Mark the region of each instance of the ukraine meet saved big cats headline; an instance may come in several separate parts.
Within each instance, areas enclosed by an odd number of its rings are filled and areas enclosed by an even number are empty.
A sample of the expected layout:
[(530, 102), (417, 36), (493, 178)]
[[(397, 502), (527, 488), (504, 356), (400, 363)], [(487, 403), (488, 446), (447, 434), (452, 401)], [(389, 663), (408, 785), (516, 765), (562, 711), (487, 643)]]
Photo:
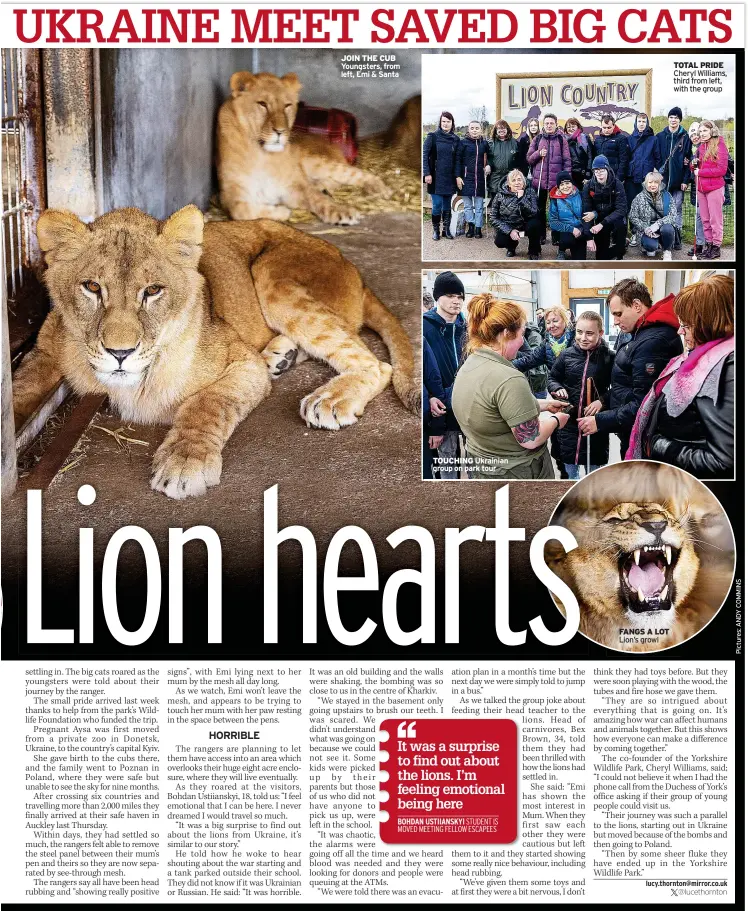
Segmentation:
[[(278, 547), (293, 540), (303, 551), (302, 590), (303, 643), (316, 643), (318, 623), (317, 578), (322, 578), (325, 619), (330, 632), (342, 645), (357, 646), (371, 638), (378, 624), (368, 616), (357, 629), (350, 629), (356, 618), (346, 609), (344, 624), (338, 597), (341, 591), (380, 591), (379, 571), (374, 543), (364, 528), (350, 524), (334, 533), (318, 575), (317, 543), (312, 532), (301, 524), (278, 529), (278, 485), (264, 492), (263, 546), (264, 550), (264, 643), (278, 643)], [(163, 591), (161, 562), (156, 542), (144, 528), (132, 524), (115, 531), (107, 544), (101, 569), (101, 595), (104, 619), (111, 635), (122, 645), (137, 647), (151, 638), (159, 619)], [(390, 575), (382, 588), (381, 621), (388, 638), (397, 646), (436, 642), (436, 551), (433, 535), (422, 526), (408, 525), (397, 529), (385, 539), (392, 549), (407, 541), (416, 541), (420, 550), (420, 567), (399, 569)], [(444, 644), (459, 643), (460, 545), (466, 542), (493, 542), (495, 549), (495, 630), (498, 641), (509, 646), (525, 644), (528, 630), (512, 630), (509, 621), (509, 542), (525, 540), (525, 529), (510, 527), (508, 485), (495, 492), (495, 521), (493, 527), (444, 528)], [(36, 644), (94, 643), (94, 528), (79, 528), (79, 555), (80, 579), (77, 629), (44, 628), (42, 613), (42, 493), (38, 490), (27, 491), (27, 643)], [(207, 643), (222, 643), (222, 558), (220, 538), (211, 527), (169, 528), (167, 577), (169, 644), (183, 643), (183, 547), (195, 539), (204, 543), (207, 551)], [(536, 638), (545, 645), (560, 646), (571, 640), (579, 628), (579, 604), (568, 586), (548, 568), (543, 555), (546, 542), (557, 540), (567, 553), (578, 546), (573, 534), (561, 526), (548, 526), (535, 533), (529, 548), (530, 564), (535, 575), (563, 605), (566, 620), (559, 631), (548, 630), (539, 614), (527, 624)], [(116, 592), (119, 554), (124, 543), (134, 541), (141, 547), (145, 561), (147, 587), (142, 624), (137, 630), (127, 630), (120, 621)], [(398, 598), (401, 586), (410, 583), (420, 587), (420, 624), (413, 630), (403, 630), (398, 619)], [(339, 576), (340, 554), (347, 543), (354, 542), (362, 555), (362, 576)], [(93, 503), (91, 487), (81, 487), (78, 494), (81, 504)], [(85, 504), (78, 519), (85, 523)]]

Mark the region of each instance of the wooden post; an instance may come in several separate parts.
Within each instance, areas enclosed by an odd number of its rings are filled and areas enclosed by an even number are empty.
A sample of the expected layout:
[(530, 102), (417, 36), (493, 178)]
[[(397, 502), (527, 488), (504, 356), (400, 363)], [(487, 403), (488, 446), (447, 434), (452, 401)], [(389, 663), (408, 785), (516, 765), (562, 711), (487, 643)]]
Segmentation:
[(0, 354), (2, 360), (0, 398), (0, 461), (1, 493), (3, 501), (12, 494), (16, 487), (17, 479), (16, 446), (12, 399), (12, 390), (7, 311), (7, 304), (5, 286), (3, 281), (2, 302), (2, 338), (1, 342), (2, 350)]

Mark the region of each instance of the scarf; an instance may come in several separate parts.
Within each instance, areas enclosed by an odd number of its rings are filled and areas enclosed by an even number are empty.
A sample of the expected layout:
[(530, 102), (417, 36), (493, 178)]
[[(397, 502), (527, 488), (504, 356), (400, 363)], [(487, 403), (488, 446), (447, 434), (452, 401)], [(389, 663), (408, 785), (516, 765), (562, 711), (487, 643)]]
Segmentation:
[(697, 347), (671, 360), (655, 382), (639, 408), (632, 432), (629, 448), (625, 456), (626, 460), (644, 458), (643, 447), (645, 432), (660, 395), (664, 395), (667, 413), (672, 417), (679, 417), (697, 396), (709, 397), (716, 403), (723, 360), (736, 349), (734, 335), (726, 338), (713, 340)]
[(549, 333), (548, 337), (548, 341), (555, 358), (558, 358), (561, 352), (566, 349), (569, 343), (568, 329), (559, 340), (554, 339)]

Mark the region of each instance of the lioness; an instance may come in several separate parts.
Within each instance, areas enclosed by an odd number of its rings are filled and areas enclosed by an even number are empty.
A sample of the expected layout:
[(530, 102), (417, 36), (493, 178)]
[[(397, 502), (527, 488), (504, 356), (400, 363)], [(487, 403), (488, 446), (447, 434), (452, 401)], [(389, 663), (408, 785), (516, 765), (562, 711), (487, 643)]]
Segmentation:
[(390, 191), (378, 177), (359, 168), (348, 165), (341, 151), (318, 136), (290, 136), (297, 113), (301, 83), (293, 72), (280, 77), (267, 73), (254, 74), (240, 70), (230, 78), (231, 97), (219, 109), (217, 129), (217, 163), (221, 203), (234, 220), (266, 218), (282, 221), (288, 220), (292, 209), (308, 209), (325, 223), (356, 224), (360, 216), (353, 208), (336, 203), (326, 192), (342, 185), (359, 186), (370, 192), (390, 196)]
[(732, 583), (734, 549), (729, 524), (715, 497), (695, 479), (676, 468), (655, 463), (625, 462), (595, 471), (565, 495), (551, 521), (572, 531), (579, 547), (566, 553), (554, 544), (547, 547), (548, 565), (566, 582), (579, 599), (581, 632), (602, 645), (626, 651), (651, 651), (669, 647), (690, 638), (709, 622), (721, 605)]
[[(126, 421), (172, 425), (154, 459), (151, 487), (177, 499), (201, 494), (220, 480), (223, 446), (237, 425), (270, 392), (271, 376), (291, 366), (300, 350), (331, 365), (340, 373), (301, 401), (301, 415), (308, 425), (332, 430), (355, 423), (369, 401), (392, 381), (399, 398), (416, 414), (421, 393), (414, 379), (412, 347), (397, 318), (365, 287), (356, 268), (329, 243), (273, 221), (205, 224), (199, 208), (188, 204), (162, 223), (136, 209), (115, 210), (88, 225), (69, 212), (48, 210), (38, 219), (37, 234), (48, 263), (45, 279), (53, 303), (34, 348), (13, 377), (14, 406), (17, 425), (21, 425), (63, 376), (79, 394), (104, 393)], [(377, 330), (388, 346), (393, 366), (379, 361), (357, 335), (362, 324)]]

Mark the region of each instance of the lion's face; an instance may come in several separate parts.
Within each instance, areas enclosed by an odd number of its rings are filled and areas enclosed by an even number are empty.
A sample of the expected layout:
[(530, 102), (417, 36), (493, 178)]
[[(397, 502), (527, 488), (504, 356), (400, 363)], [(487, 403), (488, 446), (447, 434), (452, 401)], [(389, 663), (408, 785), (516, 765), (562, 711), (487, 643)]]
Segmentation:
[(197, 270), (202, 242), (203, 215), (195, 206), (187, 206), (162, 223), (135, 209), (119, 210), (86, 225), (71, 213), (49, 210), (38, 219), (37, 234), (48, 263), (45, 279), (54, 305), (59, 311), (70, 335), (80, 344), (79, 365), (90, 368), (99, 382), (110, 389), (139, 387), (160, 350), (187, 326), (203, 282)]
[(598, 605), (605, 609), (617, 605), (617, 614), (622, 626), (663, 630), (672, 628), (678, 607), (691, 591), (699, 570), (699, 560), (694, 547), (693, 517), (687, 504), (683, 504), (679, 512), (676, 504), (660, 501), (620, 502), (600, 512), (571, 515), (566, 525), (578, 540), (581, 562), (570, 561), (580, 599), (593, 609)]
[(296, 116), (301, 85), (296, 75), (292, 73), (279, 77), (268, 73), (252, 74), (241, 70), (232, 76), (230, 83), (234, 104), (239, 120), (250, 138), (264, 151), (270, 153), (283, 151), (287, 144)]

